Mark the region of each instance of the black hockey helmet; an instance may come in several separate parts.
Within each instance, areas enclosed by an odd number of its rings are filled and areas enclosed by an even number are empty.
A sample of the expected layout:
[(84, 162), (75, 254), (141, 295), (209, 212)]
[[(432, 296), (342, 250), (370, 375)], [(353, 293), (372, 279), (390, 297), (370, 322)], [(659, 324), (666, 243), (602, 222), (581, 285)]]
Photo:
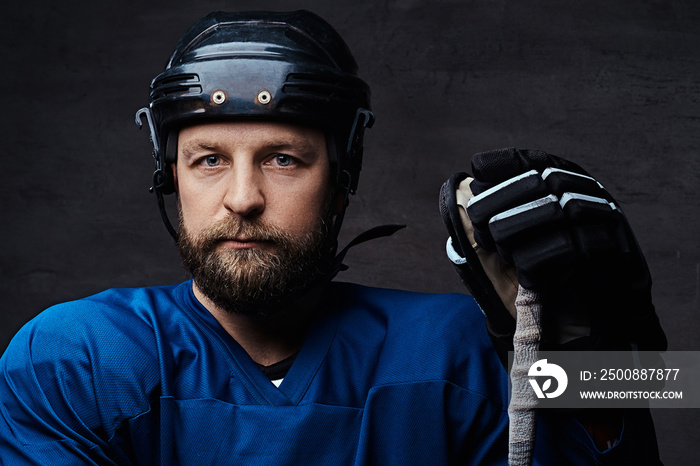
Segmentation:
[[(156, 165), (152, 190), (157, 194), (162, 216), (171, 236), (178, 237), (165, 212), (162, 195), (174, 192), (171, 165), (176, 159), (178, 128), (201, 121), (233, 119), (247, 119), (287, 121), (318, 127), (325, 132), (331, 164), (335, 169), (337, 184), (347, 195), (356, 191), (362, 159), (362, 143), (364, 128), (372, 125), (374, 118), (370, 110), (370, 91), (368, 85), (357, 76), (357, 64), (345, 42), (327, 22), (309, 11), (300, 10), (291, 12), (213, 12), (194, 24), (181, 38), (169, 60), (165, 70), (152, 81), (149, 106), (138, 111), (135, 119), (140, 127), (145, 116), (150, 128)], [(342, 220), (342, 212), (336, 226), (337, 231)]]

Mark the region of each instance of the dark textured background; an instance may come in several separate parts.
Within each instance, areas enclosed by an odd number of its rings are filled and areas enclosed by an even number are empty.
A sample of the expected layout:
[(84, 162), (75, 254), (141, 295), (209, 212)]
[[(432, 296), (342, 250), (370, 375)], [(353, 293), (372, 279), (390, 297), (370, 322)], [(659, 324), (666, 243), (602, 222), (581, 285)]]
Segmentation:
[[(655, 279), (654, 298), (673, 350), (699, 350), (700, 252), (698, 248), (700, 188), (700, 1), (546, 1), (508, 2), (503, 0), (401, 1), (164, 1), (62, 2), (29, 0), (4, 6), (0, 17), (2, 110), (0, 184), (2, 298), (0, 352), (23, 323), (51, 304), (115, 287), (163, 284), (185, 279), (174, 246), (160, 222), (154, 200), (148, 192), (152, 167), (148, 138), (133, 124), (133, 113), (147, 102), (147, 83), (161, 70), (178, 37), (191, 23), (211, 10), (310, 8), (328, 19), (347, 39), (373, 92), (377, 123), (367, 138), (365, 170), (346, 222), (347, 237), (382, 222), (406, 222), (410, 228), (389, 239), (382, 239), (354, 249), (346, 259), (351, 267), (341, 278), (367, 284), (439, 292), (463, 290), (443, 254), (445, 236), (436, 205), (439, 186), (453, 172), (467, 169), (473, 152), (509, 146), (540, 148), (572, 159), (590, 170), (622, 202), (646, 254)], [(699, 464), (700, 421), (695, 410), (658, 410), (654, 413), (663, 458), (668, 465)]]

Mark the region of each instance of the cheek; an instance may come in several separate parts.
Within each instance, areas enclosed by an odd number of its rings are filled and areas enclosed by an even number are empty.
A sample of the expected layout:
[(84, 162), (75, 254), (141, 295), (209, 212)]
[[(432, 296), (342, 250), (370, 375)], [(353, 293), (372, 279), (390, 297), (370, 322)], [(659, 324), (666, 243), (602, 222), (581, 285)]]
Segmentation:
[(293, 233), (306, 233), (316, 225), (317, 221), (327, 213), (330, 188), (327, 183), (322, 184), (309, 182), (293, 192), (278, 192), (273, 199), (268, 198), (266, 213), (268, 214), (267, 220)]
[(198, 192), (181, 185), (178, 193), (179, 211), (181, 220), (189, 233), (196, 235), (198, 232), (207, 227), (208, 223), (216, 216), (216, 211), (212, 210), (215, 203), (212, 199), (213, 192)]

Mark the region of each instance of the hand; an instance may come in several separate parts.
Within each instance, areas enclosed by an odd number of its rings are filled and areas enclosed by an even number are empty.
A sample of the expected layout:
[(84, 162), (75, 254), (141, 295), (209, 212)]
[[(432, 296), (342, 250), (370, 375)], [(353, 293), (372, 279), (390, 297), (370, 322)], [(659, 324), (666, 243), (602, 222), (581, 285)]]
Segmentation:
[[(504, 149), (476, 154), (472, 159), (473, 181), (449, 182), (443, 187), (443, 203), (449, 204), (450, 195), (445, 190), (453, 189), (462, 200), (461, 207), (466, 207), (466, 214), (460, 213), (459, 224), (453, 215), (445, 217), (456, 250), (470, 266), (460, 274), (484, 274), (498, 288), (498, 275), (513, 269), (519, 283), (542, 294), (544, 301), (544, 349), (563, 345), (583, 349), (624, 349), (635, 343), (642, 349), (665, 349), (666, 341), (651, 300), (651, 279), (647, 265), (626, 219), (619, 206), (605, 188), (579, 166), (564, 159), (539, 151)], [(479, 281), (472, 276), (464, 280), (484, 310), (495, 303), (491, 296), (485, 298), (477, 286)], [(513, 313), (509, 295), (497, 292), (505, 307)], [(495, 272), (493, 264), (495, 258), (499, 264)], [(476, 254), (465, 250), (474, 247)], [(473, 238), (466, 239), (473, 230)]]
[(514, 265), (521, 285), (529, 289), (546, 289), (574, 280), (577, 274), (580, 281), (605, 287), (610, 283), (631, 280), (648, 287), (651, 281), (646, 264), (622, 212), (602, 185), (575, 164), (543, 152), (506, 150), (476, 154), (471, 162), (475, 179), (470, 186), (474, 196), (467, 205), (467, 212), (474, 226), (474, 238), (480, 246), (490, 251), (495, 251), (504, 263)]

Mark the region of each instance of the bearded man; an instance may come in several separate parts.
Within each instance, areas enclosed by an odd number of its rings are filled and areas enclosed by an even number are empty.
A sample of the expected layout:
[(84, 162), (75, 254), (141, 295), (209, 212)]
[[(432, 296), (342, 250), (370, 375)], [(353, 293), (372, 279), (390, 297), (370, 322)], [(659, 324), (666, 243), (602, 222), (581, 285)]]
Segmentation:
[[(346, 248), (337, 252), (337, 240), (348, 201), (358, 186), (364, 129), (372, 125), (369, 87), (357, 75), (357, 66), (345, 43), (331, 26), (311, 12), (211, 13), (182, 36), (165, 70), (151, 83), (150, 106), (137, 112), (138, 123), (148, 122), (156, 166), (152, 182), (166, 227), (177, 242), (184, 264), (194, 278), (174, 286), (112, 290), (46, 310), (19, 331), (0, 361), (0, 457), (5, 464), (480, 464), (504, 464), (507, 456), (508, 382), (499, 357), (512, 338), (509, 315), (489, 324), (490, 340), (480, 308), (469, 295), (434, 295), (371, 288), (331, 281), (341, 269)], [(651, 464), (658, 461), (655, 436), (647, 410), (613, 417), (564, 413), (541, 416), (534, 459), (541, 464)], [(475, 173), (478, 199), (502, 198), (501, 182), (543, 163), (578, 170), (560, 159), (527, 152), (507, 151), (488, 155)], [(452, 253), (466, 282), (491, 320), (502, 306), (470, 252), (469, 222), (456, 214), (448, 220)], [(491, 241), (515, 259), (516, 271), (540, 287), (537, 259), (518, 262), (520, 243), (490, 238), (475, 221), (483, 245)], [(666, 344), (652, 309), (636, 307), (653, 331), (620, 335), (620, 344)], [(174, 192), (178, 200), (179, 226), (176, 230), (169, 220), (162, 198)], [(383, 226), (366, 232), (348, 245), (393, 233), (400, 226)], [(447, 216), (456, 209), (455, 187), (449, 183), (442, 203)], [(592, 324), (583, 331), (585, 341), (596, 339), (598, 327)], [(499, 211), (523, 202), (518, 190)], [(647, 305), (644, 289), (635, 302)], [(562, 229), (561, 222), (542, 222)]]

